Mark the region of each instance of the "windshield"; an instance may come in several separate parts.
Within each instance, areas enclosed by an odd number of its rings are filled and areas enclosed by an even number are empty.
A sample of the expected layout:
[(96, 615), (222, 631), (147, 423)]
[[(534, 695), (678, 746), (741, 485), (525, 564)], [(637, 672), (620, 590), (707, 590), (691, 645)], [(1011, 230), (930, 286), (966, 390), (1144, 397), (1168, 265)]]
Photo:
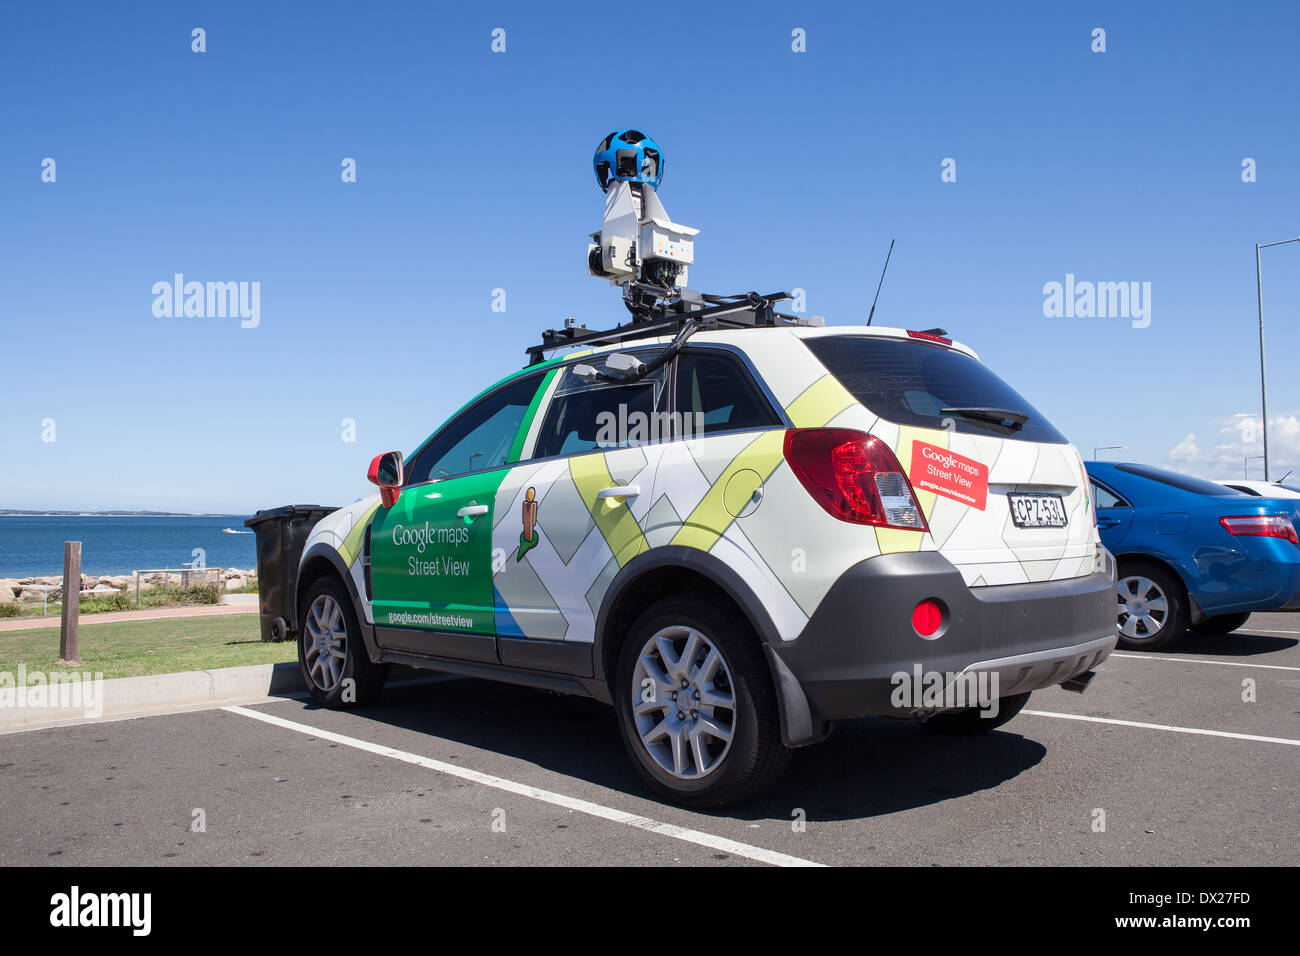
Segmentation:
[[(803, 339), (804, 343), (857, 400), (876, 414), (895, 424), (939, 429), (944, 428), (964, 433), (989, 434), (1028, 441), (1065, 444), (1068, 440), (1029, 403), (989, 369), (966, 354), (942, 346), (908, 340), (858, 335), (832, 335)], [(1002, 419), (1002, 412), (1011, 413), (1010, 419)]]

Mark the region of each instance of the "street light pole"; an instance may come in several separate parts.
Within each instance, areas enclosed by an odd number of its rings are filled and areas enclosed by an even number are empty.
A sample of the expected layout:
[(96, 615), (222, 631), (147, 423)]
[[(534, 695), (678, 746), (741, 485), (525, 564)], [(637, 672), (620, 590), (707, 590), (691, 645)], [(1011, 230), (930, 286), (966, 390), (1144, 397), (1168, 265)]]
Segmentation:
[(1260, 250), (1264, 248), (1294, 242), (1300, 242), (1300, 237), (1270, 243), (1256, 243), (1257, 294), (1260, 352), (1261, 382), (1262, 429), (1264, 474), (1264, 481), (1269, 481), (1268, 441), (1267, 436), (1267, 398), (1263, 320), (1262, 311), (1262, 274)]
[(1097, 461), (1097, 455), (1100, 450), (1111, 450), (1124, 448), (1126, 446), (1120, 445), (1110, 445), (1108, 446), (1104, 446), (1094, 447), (1094, 461)]

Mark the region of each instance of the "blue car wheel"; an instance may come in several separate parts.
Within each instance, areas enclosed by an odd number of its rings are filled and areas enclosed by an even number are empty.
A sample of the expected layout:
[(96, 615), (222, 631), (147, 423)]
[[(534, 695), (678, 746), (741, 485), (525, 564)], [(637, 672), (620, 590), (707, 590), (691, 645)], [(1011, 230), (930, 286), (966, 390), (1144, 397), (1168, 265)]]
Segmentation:
[(1158, 565), (1141, 562), (1121, 563), (1117, 584), (1117, 617), (1120, 647), (1136, 650), (1150, 650), (1168, 646), (1183, 636), (1187, 624), (1186, 601), (1182, 584), (1172, 572)]

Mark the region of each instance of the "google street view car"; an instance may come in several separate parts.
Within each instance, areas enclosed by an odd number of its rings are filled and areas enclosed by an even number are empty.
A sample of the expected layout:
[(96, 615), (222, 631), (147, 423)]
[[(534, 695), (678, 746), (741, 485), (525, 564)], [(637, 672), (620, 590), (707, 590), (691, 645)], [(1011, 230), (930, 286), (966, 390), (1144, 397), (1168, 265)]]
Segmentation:
[(378, 455), (369, 475), (381, 492), (330, 514), (316, 525), (303, 552), (298, 579), (300, 665), (313, 699), (326, 706), (362, 704), (378, 693), (392, 662), (591, 696), (612, 705), (631, 760), (651, 789), (684, 805), (717, 806), (751, 797), (779, 778), (792, 749), (825, 739), (835, 720), (879, 715), (919, 720), (934, 731), (974, 734), (1014, 718), (1033, 690), (1059, 685), (1081, 692), (1116, 643), (1114, 562), (1100, 543), (1084, 462), (1062, 435), (967, 347), (934, 330), (826, 326), (775, 310), (786, 295), (703, 296), (683, 287), (697, 231), (672, 222), (655, 196), (663, 155), (648, 137), (626, 129), (603, 143), (596, 170), (606, 191), (606, 217), (588, 250), (588, 270), (621, 288), (632, 320), (609, 330), (551, 329), (528, 351), (532, 362), (474, 397), (411, 453)]

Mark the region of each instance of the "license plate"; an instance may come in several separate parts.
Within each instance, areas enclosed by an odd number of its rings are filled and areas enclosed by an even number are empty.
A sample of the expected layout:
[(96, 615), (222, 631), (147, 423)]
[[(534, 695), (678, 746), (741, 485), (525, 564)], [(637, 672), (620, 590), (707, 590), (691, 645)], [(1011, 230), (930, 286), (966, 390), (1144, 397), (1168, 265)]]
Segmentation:
[(1020, 528), (1062, 528), (1067, 526), (1068, 520), (1062, 497), (1058, 495), (1010, 493), (1008, 497), (1013, 523)]

